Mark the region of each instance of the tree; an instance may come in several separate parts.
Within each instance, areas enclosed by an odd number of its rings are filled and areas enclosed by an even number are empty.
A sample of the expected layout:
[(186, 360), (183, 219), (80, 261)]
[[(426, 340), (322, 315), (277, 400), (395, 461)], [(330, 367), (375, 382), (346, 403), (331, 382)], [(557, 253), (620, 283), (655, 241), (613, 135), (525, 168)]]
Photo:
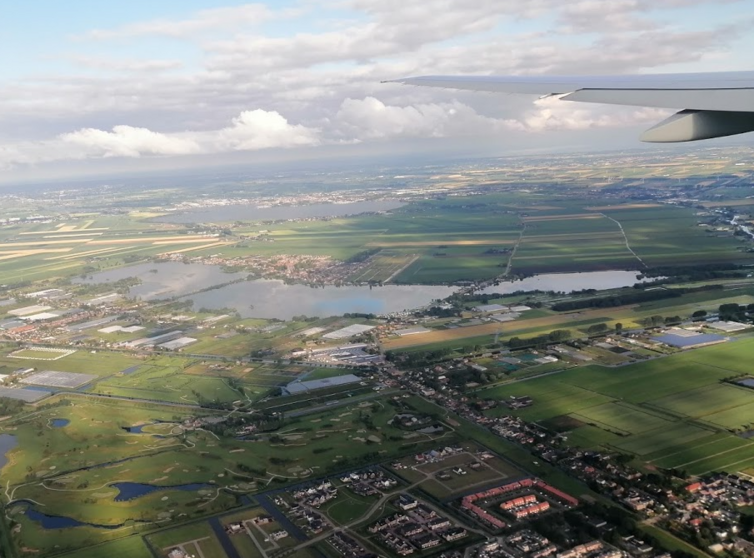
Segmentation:
[(587, 330), (589, 334), (600, 334), (605, 332), (609, 329), (608, 328), (607, 324), (603, 323), (599, 323), (601, 324), (595, 324), (591, 326)]
[(623, 325), (621, 322), (617, 322), (614, 326), (615, 332), (619, 334), (621, 333), (623, 329)]
[(692, 315), (692, 318), (697, 319), (701, 319), (707, 316), (707, 311), (703, 310), (697, 310), (699, 311), (695, 311)]

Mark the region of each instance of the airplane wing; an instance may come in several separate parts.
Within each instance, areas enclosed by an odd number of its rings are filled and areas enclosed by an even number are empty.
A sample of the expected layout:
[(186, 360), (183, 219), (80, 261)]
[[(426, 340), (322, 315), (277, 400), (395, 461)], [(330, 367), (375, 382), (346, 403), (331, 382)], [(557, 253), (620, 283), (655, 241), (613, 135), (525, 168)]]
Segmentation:
[(640, 139), (649, 142), (676, 142), (702, 140), (754, 131), (754, 72), (722, 72), (716, 73), (662, 74), (603, 76), (433, 76), (411, 77), (390, 81), (411, 85), (489, 92), (535, 94), (541, 97), (558, 96), (563, 100), (583, 102), (679, 109), (683, 110), (644, 133)]

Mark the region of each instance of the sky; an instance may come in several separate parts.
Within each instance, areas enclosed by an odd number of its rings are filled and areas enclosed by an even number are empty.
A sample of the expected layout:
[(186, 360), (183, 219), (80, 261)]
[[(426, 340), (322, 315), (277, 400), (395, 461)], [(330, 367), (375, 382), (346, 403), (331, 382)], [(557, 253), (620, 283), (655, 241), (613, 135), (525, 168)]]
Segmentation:
[(671, 113), (655, 109), (607, 107), (520, 96), (441, 90), (380, 83), (384, 80), (414, 75), (449, 74), (610, 74), (737, 70), (753, 70), (748, 59), (754, 50), (754, 0), (268, 0), (254, 3), (224, 0), (131, 0), (127, 2), (35, 0), (4, 3), (0, 24), (0, 182), (63, 178), (100, 173), (311, 160), (416, 154), (497, 156), (568, 148), (584, 150), (637, 147), (639, 133)]

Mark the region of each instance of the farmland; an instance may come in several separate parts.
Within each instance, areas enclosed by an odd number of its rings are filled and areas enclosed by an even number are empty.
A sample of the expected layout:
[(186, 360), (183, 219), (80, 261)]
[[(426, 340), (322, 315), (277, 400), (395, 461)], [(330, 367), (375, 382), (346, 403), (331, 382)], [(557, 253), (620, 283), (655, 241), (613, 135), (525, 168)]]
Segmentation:
[(724, 380), (745, 374), (745, 364), (754, 356), (754, 338), (742, 338), (734, 343), (701, 349), (617, 368), (589, 366), (569, 370), (547, 377), (496, 387), (478, 392), (480, 397), (499, 398), (528, 395), (536, 400), (533, 406), (515, 412), (527, 420), (536, 421), (556, 429), (567, 428), (571, 442), (584, 447), (601, 447), (635, 454), (637, 463), (685, 470), (692, 474), (701, 474), (718, 469), (738, 471), (754, 465), (753, 442), (735, 434), (749, 429), (754, 422), (754, 391), (728, 383)]

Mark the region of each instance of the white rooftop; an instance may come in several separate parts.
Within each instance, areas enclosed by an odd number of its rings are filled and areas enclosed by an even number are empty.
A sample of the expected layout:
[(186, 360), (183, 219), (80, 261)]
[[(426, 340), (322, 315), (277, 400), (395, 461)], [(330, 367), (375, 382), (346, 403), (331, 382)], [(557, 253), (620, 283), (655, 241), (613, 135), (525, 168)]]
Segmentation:
[(323, 336), (326, 339), (342, 339), (347, 338), (367, 332), (373, 329), (376, 326), (372, 326), (357, 324), (355, 324), (338, 330), (334, 331)]
[(24, 307), (9, 311), (8, 314), (16, 316), (24, 316), (38, 313), (43, 312), (52, 308), (51, 306), (41, 305), (31, 305), (33, 306)]
[(750, 326), (738, 322), (726, 321), (718, 321), (707, 324), (708, 326), (713, 328), (719, 330), (730, 333), (744, 330), (749, 328)]
[(36, 314), (30, 315), (26, 315), (22, 316), (23, 320), (33, 321), (37, 321), (51, 319), (59, 317), (60, 315), (56, 313), (45, 312), (41, 312)]

